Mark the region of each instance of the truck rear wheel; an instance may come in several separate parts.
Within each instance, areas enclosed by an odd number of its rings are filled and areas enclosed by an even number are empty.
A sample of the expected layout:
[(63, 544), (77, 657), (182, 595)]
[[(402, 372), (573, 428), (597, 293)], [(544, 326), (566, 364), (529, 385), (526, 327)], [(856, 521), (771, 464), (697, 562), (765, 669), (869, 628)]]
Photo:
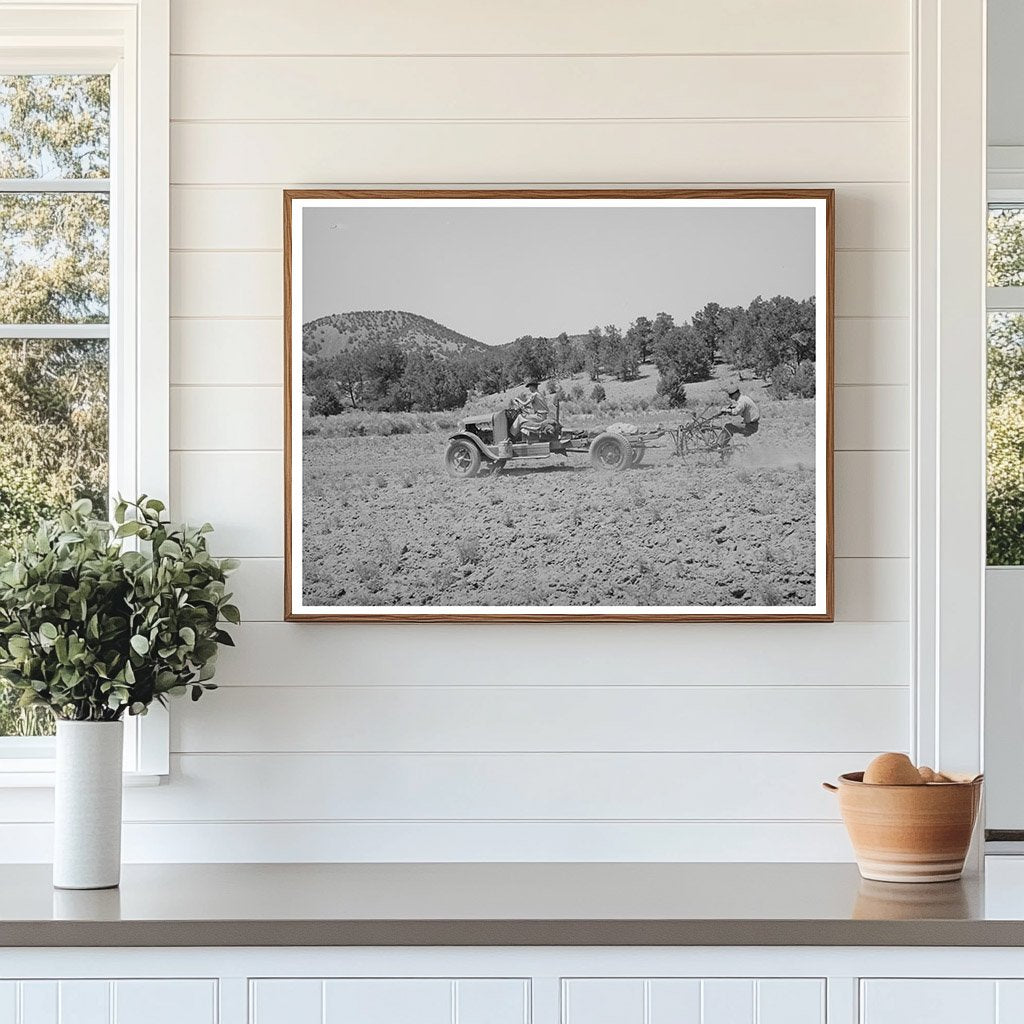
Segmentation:
[(619, 472), (625, 469), (632, 463), (633, 455), (630, 443), (620, 434), (607, 431), (595, 438), (590, 447), (590, 460), (593, 467), (600, 470), (614, 472)]
[(464, 439), (457, 438), (449, 442), (445, 456), (446, 469), (451, 476), (458, 478), (470, 478), (477, 475), (481, 466), (481, 454), (478, 448), (471, 442)]

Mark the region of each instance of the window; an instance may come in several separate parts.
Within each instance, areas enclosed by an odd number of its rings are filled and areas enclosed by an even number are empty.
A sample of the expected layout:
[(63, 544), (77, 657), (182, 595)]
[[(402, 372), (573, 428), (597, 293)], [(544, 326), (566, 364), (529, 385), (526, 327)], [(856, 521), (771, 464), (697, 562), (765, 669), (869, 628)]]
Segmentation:
[(988, 336), (987, 561), (990, 566), (1024, 566), (1024, 204), (990, 206), (988, 222)]
[[(104, 513), (113, 494), (169, 496), (168, 387), (168, 205), (169, 65), (168, 0), (124, 0), (116, 4), (94, 0), (24, 0), (0, 6), (0, 318), (0, 543), (73, 497), (86, 496)], [(0, 683), (0, 784), (47, 784), (52, 770), (52, 727), (46, 716), (26, 717)], [(128, 720), (125, 769), (152, 775), (167, 773), (168, 727), (165, 713)]]
[[(48, 517), (77, 497), (89, 497), (101, 515), (108, 506), (109, 251), (110, 229), (110, 79), (108, 75), (10, 75), (0, 77), (0, 221), (4, 229), (0, 244), (0, 543), (10, 543), (41, 516)], [(0, 683), (0, 736), (50, 735), (53, 728), (49, 714), (20, 709), (11, 690)]]

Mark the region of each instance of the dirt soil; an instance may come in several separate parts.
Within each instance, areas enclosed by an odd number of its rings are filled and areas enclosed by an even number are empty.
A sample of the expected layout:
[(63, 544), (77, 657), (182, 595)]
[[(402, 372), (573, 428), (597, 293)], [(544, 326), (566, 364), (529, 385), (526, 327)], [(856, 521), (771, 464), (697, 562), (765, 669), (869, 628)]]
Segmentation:
[[(304, 598), (306, 604), (334, 606), (676, 606), (813, 605), (815, 571), (813, 401), (762, 404), (762, 432), (742, 442), (727, 466), (715, 455), (672, 456), (670, 447), (649, 450), (641, 467), (617, 474), (592, 470), (585, 455), (561, 457), (467, 480), (450, 479), (444, 469), (445, 434), (396, 435), (387, 437), (304, 438)], [(679, 419), (678, 413), (621, 416), (644, 426)], [(576, 425), (593, 430), (592, 416)]]

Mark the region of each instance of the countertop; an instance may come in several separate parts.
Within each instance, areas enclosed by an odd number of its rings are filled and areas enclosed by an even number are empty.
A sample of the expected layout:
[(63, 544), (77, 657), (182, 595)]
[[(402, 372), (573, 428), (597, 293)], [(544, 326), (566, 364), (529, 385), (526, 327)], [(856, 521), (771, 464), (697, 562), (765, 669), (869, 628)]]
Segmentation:
[(771, 864), (559, 863), (127, 865), (119, 889), (94, 892), (52, 890), (49, 865), (17, 865), (0, 868), (0, 946), (237, 946), (750, 945), (803, 945), (1024, 946), (1024, 863), (1006, 861), (999, 870), (949, 883), (903, 885), (862, 881), (854, 864)]

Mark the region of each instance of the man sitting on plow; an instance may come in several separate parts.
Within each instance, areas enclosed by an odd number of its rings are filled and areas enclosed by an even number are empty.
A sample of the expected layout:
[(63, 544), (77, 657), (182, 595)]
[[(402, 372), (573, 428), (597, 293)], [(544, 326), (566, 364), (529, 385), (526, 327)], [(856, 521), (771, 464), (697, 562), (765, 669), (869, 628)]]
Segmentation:
[(520, 411), (511, 428), (512, 439), (539, 440), (554, 437), (556, 424), (553, 419), (548, 399), (539, 390), (539, 381), (534, 378), (524, 383), (530, 393), (519, 398), (513, 399), (513, 403)]

